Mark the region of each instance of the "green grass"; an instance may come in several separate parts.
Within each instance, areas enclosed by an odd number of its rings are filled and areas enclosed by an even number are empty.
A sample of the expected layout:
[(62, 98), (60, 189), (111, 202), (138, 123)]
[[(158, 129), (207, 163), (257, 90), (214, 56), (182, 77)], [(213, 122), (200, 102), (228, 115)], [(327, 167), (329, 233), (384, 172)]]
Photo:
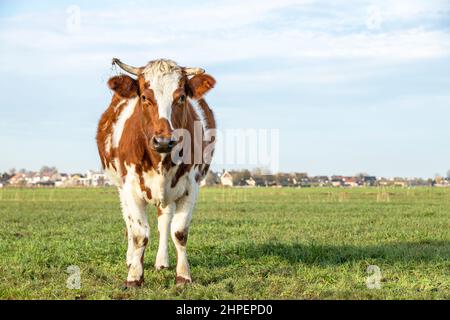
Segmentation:
[[(194, 284), (183, 288), (176, 288), (174, 267), (175, 259), (173, 245), (170, 252), (172, 268), (157, 272), (153, 268), (157, 245), (156, 214), (154, 208), (149, 209), (151, 229), (150, 245), (145, 254), (145, 282), (143, 288), (123, 290), (122, 284), (126, 277), (125, 256), (126, 242), (117, 194), (114, 189), (0, 189), (0, 299), (273, 299), (450, 299), (450, 189), (335, 189), (219, 189), (202, 189), (190, 232), (188, 248)], [(75, 264), (81, 268), (81, 290), (66, 289), (67, 267)], [(381, 289), (368, 289), (366, 285), (368, 265), (377, 265), (382, 272)]]

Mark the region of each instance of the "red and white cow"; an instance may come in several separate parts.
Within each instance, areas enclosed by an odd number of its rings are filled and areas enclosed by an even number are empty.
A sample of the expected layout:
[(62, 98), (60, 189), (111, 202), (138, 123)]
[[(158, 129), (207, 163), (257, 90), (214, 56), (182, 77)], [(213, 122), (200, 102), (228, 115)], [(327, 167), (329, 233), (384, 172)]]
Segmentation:
[[(215, 84), (214, 78), (207, 74), (202, 69), (181, 67), (171, 60), (154, 60), (139, 68), (127, 65), (115, 58), (112, 62), (133, 76), (123, 75), (112, 77), (108, 82), (109, 88), (114, 91), (111, 104), (103, 114), (99, 122), (97, 134), (97, 143), (102, 164), (105, 171), (118, 187), (123, 215), (126, 225), (128, 244), (126, 261), (128, 269), (128, 275), (125, 284), (128, 287), (140, 286), (143, 282), (143, 263), (144, 253), (149, 237), (149, 227), (145, 208), (149, 203), (157, 206), (159, 239), (159, 245), (155, 265), (157, 270), (169, 267), (168, 240), (170, 234), (175, 245), (177, 254), (176, 284), (190, 283), (191, 279), (186, 249), (189, 227), (199, 188), (199, 184), (208, 171), (210, 160), (202, 153), (199, 160), (192, 151), (199, 148), (209, 149), (211, 157), (213, 149), (213, 141), (208, 141), (207, 132), (216, 128), (215, 120), (212, 112), (203, 97)], [(186, 132), (192, 136), (175, 139), (173, 133), (178, 130)], [(177, 154), (183, 157), (183, 161), (173, 161), (174, 150), (178, 147)], [(200, 138), (194, 138), (197, 124), (201, 124)]]

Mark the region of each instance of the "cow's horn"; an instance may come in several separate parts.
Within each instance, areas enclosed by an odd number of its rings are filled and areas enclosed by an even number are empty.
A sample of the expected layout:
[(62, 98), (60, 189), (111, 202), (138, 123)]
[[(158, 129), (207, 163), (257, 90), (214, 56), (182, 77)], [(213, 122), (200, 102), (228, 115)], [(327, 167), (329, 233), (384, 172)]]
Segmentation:
[(113, 66), (115, 64), (119, 66), (120, 68), (129, 73), (137, 76), (142, 72), (141, 68), (139, 68), (127, 65), (122, 62), (117, 58), (113, 58), (112, 61)]
[(204, 69), (200, 68), (191, 68), (185, 67), (184, 70), (188, 76), (191, 75), (203, 74), (205, 71)]

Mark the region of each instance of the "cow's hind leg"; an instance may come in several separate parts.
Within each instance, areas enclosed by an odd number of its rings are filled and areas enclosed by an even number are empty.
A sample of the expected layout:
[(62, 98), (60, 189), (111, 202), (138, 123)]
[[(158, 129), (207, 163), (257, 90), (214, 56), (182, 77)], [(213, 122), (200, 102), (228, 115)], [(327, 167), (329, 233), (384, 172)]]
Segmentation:
[(155, 263), (155, 269), (160, 270), (169, 267), (168, 244), (169, 235), (170, 231), (170, 226), (171, 222), (175, 209), (175, 202), (163, 208), (158, 208), (158, 221), (159, 243), (158, 250)]
[(133, 185), (125, 183), (120, 192), (124, 219), (127, 226), (127, 232), (128, 244), (127, 257), (128, 275), (125, 284), (126, 287), (134, 287), (139, 286), (143, 283), (144, 271), (144, 253), (149, 237), (149, 229), (147, 217), (145, 210), (146, 206), (145, 200), (138, 196), (133, 188)]
[(192, 282), (187, 255), (187, 245), (189, 226), (192, 218), (192, 214), (195, 204), (198, 192), (198, 185), (194, 184), (188, 194), (177, 201), (176, 206), (176, 211), (173, 218), (171, 226), (171, 236), (176, 248), (177, 254), (176, 279), (176, 284), (179, 285)]

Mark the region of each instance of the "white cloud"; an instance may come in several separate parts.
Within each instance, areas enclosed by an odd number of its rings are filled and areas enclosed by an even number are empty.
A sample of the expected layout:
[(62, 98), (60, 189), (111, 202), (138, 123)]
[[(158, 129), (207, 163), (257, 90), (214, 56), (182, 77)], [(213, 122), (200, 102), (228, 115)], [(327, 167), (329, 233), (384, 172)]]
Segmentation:
[[(377, 1), (356, 4), (352, 2), (338, 5), (325, 5), (320, 2), (284, 0), (276, 1), (221, 2), (207, 5), (199, 4), (192, 6), (178, 5), (144, 8), (133, 6), (119, 9), (113, 6), (105, 10), (94, 10), (81, 8), (81, 26), (79, 31), (66, 30), (66, 20), (70, 18), (64, 10), (41, 13), (27, 13), (0, 20), (1, 58), (12, 62), (0, 67), (5, 71), (16, 69), (19, 62), (22, 67), (21, 72), (35, 72), (33, 59), (28, 59), (30, 54), (38, 60), (45, 71), (58, 73), (67, 70), (83, 72), (94, 69), (103, 69), (115, 55), (133, 63), (142, 63), (155, 57), (170, 57), (183, 63), (204, 65), (248, 59), (289, 59), (293, 62), (307, 58), (334, 59), (353, 59), (358, 58), (391, 61), (437, 58), (450, 55), (450, 36), (447, 30), (429, 30), (418, 24), (406, 29), (384, 30), (385, 22), (415, 18), (422, 15), (437, 15), (448, 7), (443, 1), (422, 2), (401, 0), (397, 2)], [(372, 5), (377, 7), (384, 24), (373, 33), (366, 29), (367, 9)], [(293, 13), (300, 15), (297, 20), (288, 15)], [(329, 15), (324, 15), (325, 9), (329, 9)]]

